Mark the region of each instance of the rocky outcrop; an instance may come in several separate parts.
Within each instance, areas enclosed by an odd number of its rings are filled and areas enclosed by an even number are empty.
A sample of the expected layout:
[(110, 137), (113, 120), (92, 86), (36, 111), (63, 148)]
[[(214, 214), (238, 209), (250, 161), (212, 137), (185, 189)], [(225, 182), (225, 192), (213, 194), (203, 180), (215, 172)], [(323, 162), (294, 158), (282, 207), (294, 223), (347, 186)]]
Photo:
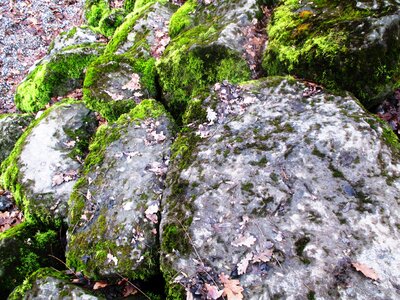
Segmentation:
[(52, 299), (59, 299), (70, 300), (75, 299), (90, 300), (105, 299), (102, 297), (95, 296), (78, 286), (71, 284), (69, 277), (60, 272), (50, 268), (42, 268), (30, 275), (22, 285), (17, 287), (9, 297), (8, 300), (31, 299), (39, 300)]
[(99, 42), (99, 37), (87, 27), (78, 27), (64, 33), (54, 40), (53, 47), (50, 47), (49, 54), (39, 61), (32, 67), (30, 72), (21, 84), (17, 88), (15, 96), (15, 103), (18, 109), (24, 112), (36, 112), (44, 108), (50, 101), (52, 96), (62, 96), (75, 89), (82, 87), (83, 79), (83, 72), (86, 66), (95, 58), (101, 54), (104, 49), (103, 44)]
[(8, 114), (0, 115), (0, 163), (8, 157), (18, 139), (23, 133), (25, 129), (33, 119), (33, 116), (28, 115)]
[(106, 119), (115, 121), (121, 114), (129, 112), (138, 103), (144, 99), (157, 97), (155, 61), (160, 57), (169, 41), (167, 24), (175, 8), (171, 5), (165, 5), (155, 2), (147, 5), (140, 10), (136, 10), (127, 16), (124, 22), (117, 30), (107, 46), (104, 55), (92, 63), (88, 68), (84, 84), (84, 101), (90, 108), (100, 112)]
[[(176, 283), (169, 291), (169, 299), (183, 299), (182, 285), (186, 287), (188, 293), (206, 298), (207, 294), (219, 291), (243, 293), (245, 299), (304, 298), (343, 299), (396, 298), (398, 294), (396, 283), (400, 278), (398, 268), (393, 267), (400, 262), (397, 249), (400, 245), (399, 223), (400, 219), (399, 208), (400, 167), (398, 141), (392, 146), (386, 142), (392, 140), (393, 133), (374, 117), (365, 112), (355, 98), (336, 96), (324, 92), (304, 97), (307, 87), (291, 79), (271, 78), (237, 86), (226, 83), (214, 85), (214, 92), (202, 102), (207, 118), (178, 139), (172, 149), (178, 149), (167, 179), (167, 191), (163, 198), (161, 227), (162, 267), (168, 284)], [(183, 151), (179, 145), (192, 145)]]
[(320, 83), (327, 87), (339, 90), (347, 90), (353, 92), (368, 109), (379, 103), (386, 96), (399, 86), (398, 80), (400, 73), (399, 63), (400, 39), (400, 18), (399, 14), (400, 3), (394, 0), (386, 1), (300, 1), (284, 0), (275, 9), (268, 30), (269, 40), (263, 63), (264, 68), (269, 75), (273, 75), (285, 73), (294, 74)]
[(67, 203), (74, 184), (77, 178), (81, 165), (80, 161), (88, 146), (88, 141), (96, 126), (97, 122), (93, 113), (86, 108), (82, 103), (76, 103), (70, 100), (66, 100), (43, 113), (24, 133), (19, 140), (13, 151), (2, 165), (2, 186), (12, 191), (17, 204), (23, 208), (25, 214), (47, 223), (52, 223), (64, 220), (67, 216)]
[(67, 256), (67, 265), (90, 276), (114, 277), (119, 275), (134, 278), (146, 279), (158, 272), (158, 227), (160, 202), (163, 189), (163, 181), (168, 165), (173, 123), (164, 108), (154, 100), (145, 100), (129, 113), (124, 115), (114, 124), (99, 128), (90, 149), (90, 153), (85, 162), (84, 176), (77, 183), (71, 198)]

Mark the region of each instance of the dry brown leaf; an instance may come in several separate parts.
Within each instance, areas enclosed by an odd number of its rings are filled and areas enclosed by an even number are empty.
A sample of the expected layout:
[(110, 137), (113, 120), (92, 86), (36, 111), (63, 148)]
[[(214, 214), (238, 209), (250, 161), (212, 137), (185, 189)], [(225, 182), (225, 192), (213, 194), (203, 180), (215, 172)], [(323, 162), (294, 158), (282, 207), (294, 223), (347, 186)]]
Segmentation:
[(242, 293), (244, 289), (240, 285), (240, 284), (239, 280), (235, 279), (229, 279), (229, 276), (228, 276), (223, 273), (222, 272), (219, 276), (219, 277), (224, 286), (223, 295), (224, 296), (226, 296), (228, 300), (241, 300), (243, 299), (243, 295)]
[(123, 296), (126, 297), (131, 296), (129, 295), (134, 295), (138, 293), (137, 289), (132, 286), (133, 285), (127, 284), (124, 288), (123, 292)]
[(238, 274), (239, 275), (245, 274), (251, 260), (252, 260), (253, 256), (253, 254), (251, 253), (249, 253), (237, 264)]
[(104, 288), (108, 286), (108, 283), (103, 281), (99, 281), (95, 282), (95, 283), (93, 287), (93, 290), (96, 290)]
[(221, 297), (224, 291), (223, 290), (219, 290), (217, 286), (211, 285), (210, 285), (206, 283), (205, 285), (207, 292), (207, 299), (211, 299), (215, 300)]
[(253, 262), (269, 262), (271, 259), (273, 253), (273, 249), (268, 249), (266, 250), (255, 254), (253, 258)]
[(360, 272), (365, 276), (373, 280), (379, 280), (379, 278), (375, 271), (371, 268), (363, 264), (357, 262), (353, 262), (352, 264), (355, 269)]
[(231, 243), (232, 245), (236, 247), (243, 246), (250, 247), (255, 243), (256, 239), (255, 237), (249, 234), (250, 235), (245, 236), (241, 235)]

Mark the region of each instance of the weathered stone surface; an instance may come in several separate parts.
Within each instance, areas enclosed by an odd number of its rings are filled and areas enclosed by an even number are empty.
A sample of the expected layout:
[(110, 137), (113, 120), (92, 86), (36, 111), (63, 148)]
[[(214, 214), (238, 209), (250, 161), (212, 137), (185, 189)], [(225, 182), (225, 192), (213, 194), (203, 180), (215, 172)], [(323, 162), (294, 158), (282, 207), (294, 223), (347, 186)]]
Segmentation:
[(75, 89), (82, 87), (83, 81), (83, 72), (86, 66), (103, 52), (105, 46), (98, 40), (101, 38), (86, 27), (78, 27), (62, 34), (56, 38), (53, 44), (50, 48), (50, 53), (37, 62), (30, 70), (30, 72), (21, 84), (17, 88), (15, 96), (15, 103), (19, 110), (26, 112), (35, 112), (44, 108), (46, 104), (50, 101), (52, 96), (62, 96)]
[(43, 268), (32, 274), (22, 285), (17, 287), (9, 297), (9, 300), (31, 299), (40, 300), (46, 300), (50, 299), (59, 300), (71, 300), (75, 299), (88, 300), (105, 299), (102, 297), (94, 296), (87, 291), (80, 287), (70, 283), (70, 278), (62, 273), (49, 268)]
[(46, 222), (53, 222), (67, 218), (67, 202), (81, 166), (80, 161), (85, 153), (90, 136), (94, 132), (97, 122), (94, 114), (81, 103), (68, 100), (50, 108), (27, 129), (10, 155), (2, 166), (3, 186), (12, 192), (18, 205), (24, 208), (24, 213)]
[(130, 278), (147, 279), (158, 271), (158, 214), (163, 185), (163, 179), (168, 165), (173, 123), (162, 106), (153, 100), (144, 100), (129, 113), (123, 115), (117, 122), (108, 126), (100, 127), (90, 148), (90, 153), (85, 162), (84, 176), (77, 183), (71, 198), (71, 209), (69, 217), (69, 228), (67, 258), (68, 265), (91, 276), (111, 277), (121, 275)]
[(400, 69), (400, 4), (399, 0), (379, 1), (301, 1), (285, 0), (274, 10), (273, 17), (268, 28), (269, 41), (263, 63), (265, 69), (270, 76), (284, 73), (294, 74), (310, 80), (316, 81), (330, 88), (352, 91), (366, 107), (370, 108), (379, 103), (387, 95), (400, 85), (399, 81)]
[(18, 139), (32, 120), (34, 116), (28, 115), (24, 115), (12, 114), (10, 115), (0, 115), (0, 163), (8, 157)]
[(50, 254), (60, 259), (63, 258), (64, 245), (61, 244), (60, 231), (49, 228), (44, 228), (36, 224), (25, 222), (14, 227), (0, 234), (0, 251), (1, 255), (0, 264), (0, 299), (6, 299), (8, 294), (18, 285), (22, 283), (25, 278), (40, 267), (47, 267), (63, 268), (62, 264), (54, 258), (49, 256)]
[(113, 37), (107, 46), (104, 55), (92, 63), (88, 68), (84, 84), (84, 100), (90, 108), (100, 112), (106, 119), (115, 121), (121, 114), (129, 112), (139, 102), (144, 99), (157, 97), (156, 83), (155, 60), (160, 57), (169, 41), (168, 30), (168, 22), (174, 10), (174, 6), (167, 4), (163, 5), (157, 2), (148, 4), (140, 10), (136, 10), (127, 16), (124, 22), (116, 31)]
[[(257, 17), (261, 15), (257, 0), (247, 1), (238, 0), (234, 1), (205, 1), (189, 0), (175, 13), (171, 19), (169, 30), (172, 40), (157, 65), (163, 95), (174, 116), (180, 116), (184, 110), (191, 97), (207, 90), (210, 85), (226, 79), (236, 83), (247, 80), (257, 73), (255, 61), (258, 49), (254, 49), (250, 42), (257, 34), (254, 33), (258, 21)], [(248, 51), (252, 51), (251, 55)]]
[[(400, 233), (400, 210), (399, 206), (400, 176), (399, 144), (391, 131), (374, 117), (363, 110), (355, 99), (349, 96), (341, 97), (322, 92), (316, 94), (305, 89), (304, 85), (289, 79), (271, 78), (253, 82), (239, 87), (226, 84), (215, 84), (215, 92), (202, 103), (209, 120), (178, 138), (173, 147), (173, 163), (167, 179), (167, 187), (162, 204), (161, 232), (162, 266), (167, 283), (179, 282), (169, 287), (169, 299), (183, 299), (180, 282), (192, 292), (207, 295), (205, 284), (222, 286), (218, 275), (224, 274), (240, 280), (245, 299), (398, 299)], [(357, 263), (362, 264), (366, 276), (356, 271)], [(374, 271), (368, 273), (366, 267)]]

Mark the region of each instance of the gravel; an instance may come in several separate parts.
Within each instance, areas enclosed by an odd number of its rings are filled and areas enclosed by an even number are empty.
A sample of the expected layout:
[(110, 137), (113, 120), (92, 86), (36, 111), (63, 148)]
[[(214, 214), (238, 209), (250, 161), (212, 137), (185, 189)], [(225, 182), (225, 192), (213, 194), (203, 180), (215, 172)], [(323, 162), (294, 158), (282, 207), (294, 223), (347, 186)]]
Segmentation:
[(52, 40), (61, 32), (68, 30), (74, 26), (82, 24), (83, 19), (82, 14), (83, 10), (84, 0), (0, 0), (0, 113), (11, 113), (17, 111), (13, 102), (13, 97), (17, 86), (27, 74), (30, 68), (36, 60), (40, 59), (47, 53), (48, 47)]

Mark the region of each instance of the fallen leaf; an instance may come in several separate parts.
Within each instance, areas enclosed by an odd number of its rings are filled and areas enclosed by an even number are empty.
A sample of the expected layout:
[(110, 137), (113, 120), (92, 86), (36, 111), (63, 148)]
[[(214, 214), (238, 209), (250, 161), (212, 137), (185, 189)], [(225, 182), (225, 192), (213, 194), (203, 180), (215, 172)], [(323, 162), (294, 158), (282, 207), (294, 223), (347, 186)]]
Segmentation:
[(271, 259), (273, 252), (273, 250), (271, 249), (267, 249), (267, 250), (260, 252), (254, 255), (253, 260), (253, 262), (269, 262)]
[(96, 281), (93, 287), (93, 290), (96, 290), (107, 287), (108, 285), (108, 283), (103, 281), (98, 281), (97, 283)]
[(123, 86), (122, 85), (122, 89), (127, 89), (131, 91), (136, 91), (141, 89), (140, 78), (139, 74), (133, 73), (130, 81), (128, 82)]
[(214, 110), (209, 107), (207, 107), (207, 120), (209, 121), (209, 125), (215, 124), (214, 123), (214, 122), (217, 118), (217, 114)]
[(241, 235), (231, 243), (232, 245), (236, 247), (243, 246), (249, 247), (249, 248), (255, 243), (256, 239), (255, 237), (249, 234), (250, 235), (246, 236)]
[(253, 254), (252, 253), (248, 253), (237, 265), (238, 271), (238, 275), (240, 275), (245, 274), (250, 262), (252, 259), (253, 258)]
[(124, 295), (122, 296), (127, 297), (131, 295), (134, 295), (138, 293), (137, 289), (135, 289), (132, 285), (128, 284), (124, 287), (123, 294)]
[(373, 280), (379, 280), (379, 278), (375, 271), (371, 268), (363, 264), (357, 262), (353, 262), (352, 264), (355, 269), (360, 272), (365, 276)]
[(108, 253), (107, 256), (107, 263), (115, 262), (114, 263), (116, 266), (118, 263), (118, 259), (110, 253)]
[(186, 290), (186, 300), (194, 300), (194, 298), (192, 292), (190, 290)]
[(219, 276), (220, 280), (223, 284), (224, 285), (223, 296), (226, 296), (228, 300), (241, 300), (243, 299), (243, 295), (242, 293), (244, 289), (240, 285), (240, 284), (239, 280), (235, 279), (229, 279), (229, 276), (228, 276), (223, 273), (222, 272)]
[(207, 292), (207, 299), (211, 299), (215, 300), (221, 297), (224, 291), (225, 290), (219, 290), (217, 286), (211, 285), (210, 285), (206, 283), (205, 285)]
[(57, 174), (53, 176), (52, 181), (52, 187), (57, 186), (63, 183), (64, 182), (64, 178), (63, 174)]

